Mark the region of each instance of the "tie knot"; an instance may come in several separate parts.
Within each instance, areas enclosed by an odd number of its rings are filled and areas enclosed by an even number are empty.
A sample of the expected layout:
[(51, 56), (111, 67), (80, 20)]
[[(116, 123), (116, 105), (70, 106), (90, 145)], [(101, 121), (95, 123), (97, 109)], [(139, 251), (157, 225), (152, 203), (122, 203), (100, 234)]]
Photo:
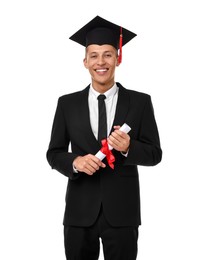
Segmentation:
[(96, 98), (99, 100), (105, 100), (106, 98), (107, 97), (103, 94), (101, 94)]

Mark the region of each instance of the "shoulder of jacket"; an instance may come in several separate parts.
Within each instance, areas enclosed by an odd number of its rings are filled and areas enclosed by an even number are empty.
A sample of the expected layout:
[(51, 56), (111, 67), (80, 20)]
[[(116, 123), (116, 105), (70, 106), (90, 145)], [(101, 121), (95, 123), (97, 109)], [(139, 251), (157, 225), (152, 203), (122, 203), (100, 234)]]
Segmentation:
[(58, 102), (62, 102), (60, 103), (66, 102), (72, 100), (72, 101), (76, 100), (81, 96), (82, 98), (83, 93), (84, 93), (89, 90), (88, 89), (89, 86), (85, 88), (85, 89), (71, 93), (63, 95), (58, 98)]
[(118, 86), (128, 93), (130, 97), (134, 98), (149, 99), (152, 97), (148, 94), (143, 92), (142, 92), (130, 89), (124, 87), (119, 83), (117, 83)]
[(133, 90), (128, 90), (130, 95), (137, 97), (144, 98), (142, 99), (146, 99), (150, 98), (150, 95), (146, 93)]

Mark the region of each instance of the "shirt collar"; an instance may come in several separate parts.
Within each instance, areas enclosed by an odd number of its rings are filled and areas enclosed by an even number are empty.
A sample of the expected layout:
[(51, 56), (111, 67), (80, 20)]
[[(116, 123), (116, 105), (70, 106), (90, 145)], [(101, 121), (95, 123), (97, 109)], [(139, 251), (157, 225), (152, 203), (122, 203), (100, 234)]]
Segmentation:
[[(109, 90), (103, 93), (106, 97), (106, 99), (108, 99), (114, 96), (116, 93), (118, 89), (116, 82)], [(92, 86), (92, 84), (90, 84), (90, 90), (91, 94), (93, 94), (96, 98), (97, 100), (97, 97), (101, 94), (95, 90)]]

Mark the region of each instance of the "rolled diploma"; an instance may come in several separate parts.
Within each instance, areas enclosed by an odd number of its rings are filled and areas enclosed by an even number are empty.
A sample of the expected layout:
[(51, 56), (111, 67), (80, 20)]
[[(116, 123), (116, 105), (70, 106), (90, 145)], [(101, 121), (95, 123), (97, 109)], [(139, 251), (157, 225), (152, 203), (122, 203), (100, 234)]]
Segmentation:
[[(131, 129), (126, 123), (124, 123), (119, 130), (125, 132), (123, 133), (128, 133)], [(105, 154), (104, 154), (100, 151), (98, 151), (95, 156), (102, 161), (106, 156)], [(111, 150), (114, 148), (110, 145), (108, 145), (110, 151)]]

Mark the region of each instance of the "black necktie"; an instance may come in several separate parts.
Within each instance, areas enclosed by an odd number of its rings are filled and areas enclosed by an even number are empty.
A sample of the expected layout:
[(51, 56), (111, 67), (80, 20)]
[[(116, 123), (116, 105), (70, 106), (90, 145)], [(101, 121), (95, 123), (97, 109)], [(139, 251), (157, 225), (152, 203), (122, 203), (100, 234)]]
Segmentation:
[(105, 101), (104, 101), (106, 97), (105, 95), (101, 94), (97, 97), (98, 101), (98, 109), (99, 113), (98, 130), (98, 141), (101, 142), (101, 140), (106, 138), (107, 136), (107, 123), (106, 112)]

